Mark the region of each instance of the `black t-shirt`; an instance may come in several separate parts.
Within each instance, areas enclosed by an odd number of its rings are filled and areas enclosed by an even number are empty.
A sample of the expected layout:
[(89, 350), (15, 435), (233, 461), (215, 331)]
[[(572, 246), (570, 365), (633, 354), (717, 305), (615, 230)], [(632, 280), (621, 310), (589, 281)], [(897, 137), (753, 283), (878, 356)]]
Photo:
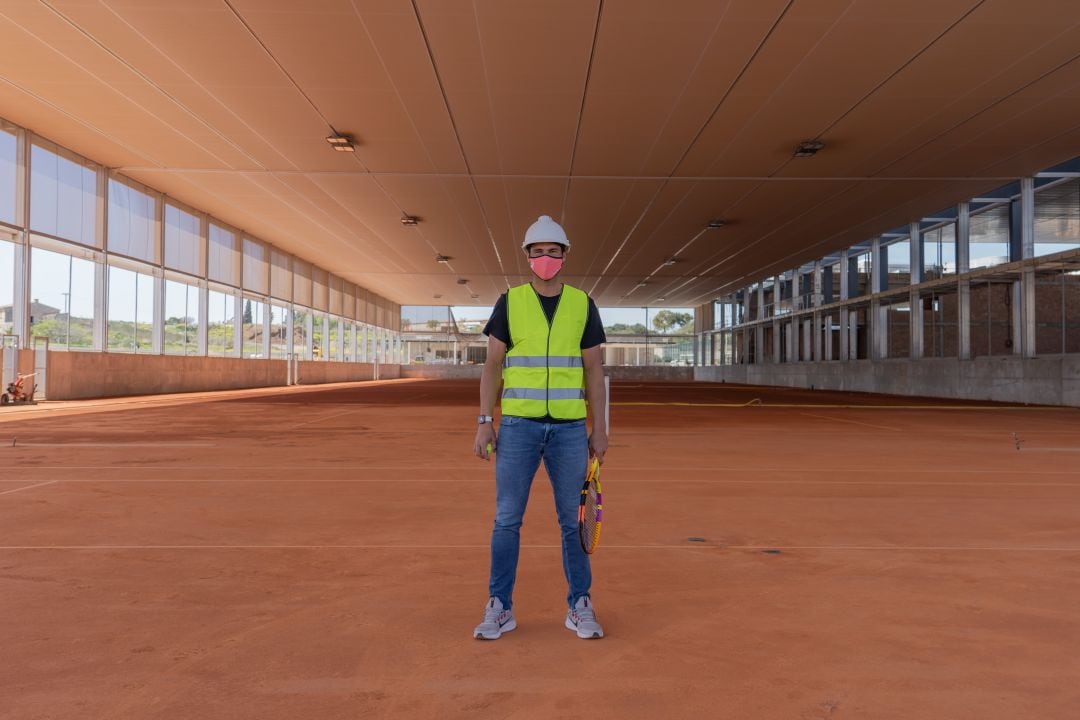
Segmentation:
[[(493, 309), (492, 314), (482, 333), (506, 343), (508, 350), (512, 345), (510, 334), (506, 295), (504, 292), (500, 297)], [(582, 350), (598, 346), (607, 340), (598, 309), (590, 296), (588, 302), (588, 314), (580, 345)], [(536, 293), (550, 325), (553, 320), (561, 294), (549, 297)], [(546, 416), (535, 420), (548, 423), (571, 422)]]

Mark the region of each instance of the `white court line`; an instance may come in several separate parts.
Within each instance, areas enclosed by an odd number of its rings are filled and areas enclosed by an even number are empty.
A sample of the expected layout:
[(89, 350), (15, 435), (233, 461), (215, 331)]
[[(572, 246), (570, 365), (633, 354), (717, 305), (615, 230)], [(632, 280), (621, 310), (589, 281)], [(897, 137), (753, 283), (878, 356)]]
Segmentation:
[(1022, 448), (1021, 452), (1080, 452), (1080, 447), (1053, 448), (1053, 447), (1026, 447)]
[[(307, 479), (285, 478), (112, 478), (58, 478), (52, 482), (85, 483), (298, 483), (309, 484), (446, 483), (491, 484), (491, 478), (486, 476), (464, 478), (438, 478), (432, 479), (392, 477), (366, 478), (311, 478)], [(954, 486), (986, 488), (1001, 487), (1080, 487), (1080, 483), (1030, 482), (1001, 481), (995, 482), (953, 481), (900, 481), (878, 480), (756, 479), (706, 479), (678, 478), (679, 483), (730, 485), (803, 485), (874, 486), (948, 487)], [(633, 479), (621, 478), (616, 483), (637, 485), (655, 483), (655, 479)]]
[(62, 482), (62, 480), (56, 479), (54, 480), (47, 481), (20, 487), (0, 492), (0, 495), (5, 495), (33, 488), (40, 487), (57, 483)]
[[(850, 551), (920, 552), (925, 551), (952, 552), (1080, 552), (1080, 546), (837, 546), (735, 545), (687, 543), (683, 544), (633, 544), (601, 545), (606, 550), (647, 550), (654, 549), (699, 550), (704, 549), (727, 550)], [(0, 546), (0, 551), (7, 550), (453, 550), (472, 549), (490, 551), (490, 544), (410, 544), (406, 545), (374, 544), (346, 544), (284, 545), (256, 544), (232, 545), (15, 545)], [(559, 549), (562, 545), (550, 544), (521, 544), (521, 549)]]
[(855, 420), (803, 412), (798, 414), (802, 416), (858, 425), (875, 429), (880, 429), (892, 431), (899, 431), (902, 429), (896, 427), (873, 424)]
[(25, 442), (17, 443), (13, 446), (17, 449), (23, 447), (71, 447), (75, 448), (96, 447), (217, 447), (217, 443), (197, 442)]
[(324, 416), (284, 428), (285, 431), (292, 430), (312, 424), (358, 412), (362, 408), (355, 408), (345, 411)]
[[(153, 470), (159, 472), (167, 472), (177, 470), (210, 470), (220, 472), (227, 472), (243, 470), (258, 471), (310, 472), (383, 470), (401, 472), (418, 471), (487, 472), (492, 468), (478, 460), (476, 465), (464, 466), (435, 465), (431, 466), (383, 465), (259, 465), (232, 466), (216, 465), (164, 467), (160, 465), (53, 465), (27, 466), (26, 470)], [(671, 474), (686, 472), (810, 473), (832, 474), (853, 473), (867, 473), (864, 468), (835, 468), (763, 467), (757, 466), (739, 467), (719, 465), (711, 466), (637, 466), (619, 467), (607, 462), (604, 469), (610, 474), (646, 472), (662, 472)], [(977, 474), (1076, 475), (1077, 470), (1035, 470), (1024, 468), (1011, 469), (989, 468), (906, 468), (895, 473), (907, 475), (924, 474)]]

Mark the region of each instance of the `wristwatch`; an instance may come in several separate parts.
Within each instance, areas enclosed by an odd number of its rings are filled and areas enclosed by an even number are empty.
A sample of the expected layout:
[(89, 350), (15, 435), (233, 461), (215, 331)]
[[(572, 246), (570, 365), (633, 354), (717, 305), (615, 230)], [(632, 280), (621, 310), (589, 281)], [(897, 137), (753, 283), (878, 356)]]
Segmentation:
[(478, 426), (486, 423), (493, 423), (493, 417), (489, 415), (478, 415)]

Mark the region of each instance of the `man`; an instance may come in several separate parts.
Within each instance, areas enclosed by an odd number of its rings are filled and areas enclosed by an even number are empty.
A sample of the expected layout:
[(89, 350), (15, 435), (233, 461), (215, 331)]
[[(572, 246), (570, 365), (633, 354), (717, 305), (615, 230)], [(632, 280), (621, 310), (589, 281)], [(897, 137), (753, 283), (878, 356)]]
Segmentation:
[[(603, 630), (596, 619), (590, 595), (591, 573), (589, 559), (580, 546), (577, 527), (577, 508), (589, 458), (594, 455), (602, 462), (608, 446), (601, 346), (606, 339), (597, 308), (586, 293), (557, 279), (571, 245), (562, 227), (544, 214), (527, 231), (522, 245), (534, 276), (531, 282), (512, 288), (498, 300), (484, 332), (488, 337), (488, 353), (481, 380), (479, 425), (473, 452), (486, 461), (494, 450), (496, 459), (496, 516), (492, 535), (489, 595), (483, 621), (473, 632), (477, 639), (494, 640), (517, 626), (512, 611), (512, 596), (519, 553), (520, 527), (534, 476), (542, 459), (551, 481), (561, 533), (564, 571), (569, 587), (565, 626), (584, 639), (603, 637)], [(492, 411), (501, 384), (502, 417), (497, 438), (493, 426)], [(586, 397), (593, 414), (593, 434), (586, 435)]]

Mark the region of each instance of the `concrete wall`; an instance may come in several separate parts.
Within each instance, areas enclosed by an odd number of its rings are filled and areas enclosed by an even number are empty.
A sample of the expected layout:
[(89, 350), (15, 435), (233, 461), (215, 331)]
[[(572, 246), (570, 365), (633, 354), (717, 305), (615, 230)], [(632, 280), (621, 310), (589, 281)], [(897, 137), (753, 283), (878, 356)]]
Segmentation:
[(916, 362), (902, 360), (767, 364), (697, 367), (693, 376), (700, 381), (743, 383), (747, 384), (879, 393), (900, 395), (1054, 405), (1080, 406), (1080, 355), (1062, 355), (1028, 359), (1011, 356), (985, 357), (962, 361), (954, 358), (925, 358)]
[[(298, 385), (344, 382), (367, 381), (374, 379), (374, 365), (369, 363), (340, 363), (334, 362), (300, 361), (298, 365)], [(380, 367), (380, 372), (385, 368)]]
[[(158, 355), (138, 355), (117, 353), (49, 351), (48, 368), (48, 400), (65, 400), (166, 393), (174, 393), (285, 386), (287, 377), (286, 361), (212, 357), (193, 357)], [(371, 380), (373, 372), (372, 364), (316, 362), (301, 362), (299, 372), (301, 384), (311, 384)], [(399, 376), (397, 365), (382, 365), (379, 372), (381, 380)]]
[[(614, 380), (658, 382), (689, 382), (694, 380), (694, 367), (649, 366), (645, 367), (621, 366), (604, 366), (605, 373)], [(401, 377), (435, 379), (480, 379), (483, 365), (434, 365), (414, 364), (401, 366)]]

